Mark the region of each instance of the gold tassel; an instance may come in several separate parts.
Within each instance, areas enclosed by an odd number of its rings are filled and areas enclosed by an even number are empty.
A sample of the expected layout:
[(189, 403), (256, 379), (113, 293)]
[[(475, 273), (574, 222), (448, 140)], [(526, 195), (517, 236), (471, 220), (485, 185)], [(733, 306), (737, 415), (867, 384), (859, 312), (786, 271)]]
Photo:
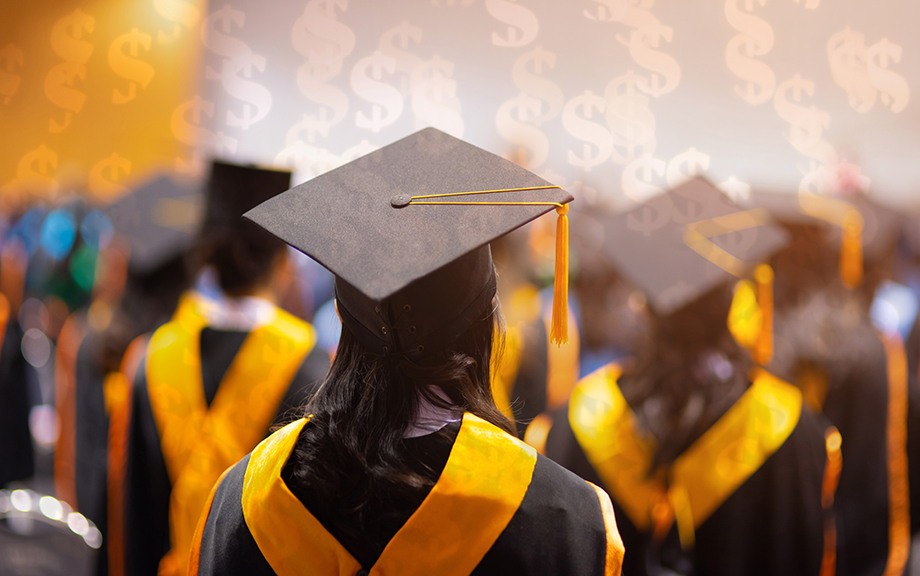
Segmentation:
[(565, 204), (555, 209), (558, 215), (556, 229), (555, 275), (551, 333), (551, 342), (559, 346), (568, 342), (568, 331), (567, 327), (568, 313), (567, 307), (568, 287), (568, 222), (567, 215), (569, 205)]
[(839, 272), (841, 280), (846, 287), (853, 289), (859, 285), (863, 277), (863, 257), (861, 240), (863, 227), (863, 217), (857, 210), (850, 210), (844, 218), (840, 254)]
[(757, 340), (754, 352), (755, 360), (762, 365), (768, 364), (772, 358), (773, 350), (773, 288), (774, 272), (768, 264), (761, 264), (755, 270), (754, 276), (758, 289), (758, 301), (762, 316), (761, 328)]

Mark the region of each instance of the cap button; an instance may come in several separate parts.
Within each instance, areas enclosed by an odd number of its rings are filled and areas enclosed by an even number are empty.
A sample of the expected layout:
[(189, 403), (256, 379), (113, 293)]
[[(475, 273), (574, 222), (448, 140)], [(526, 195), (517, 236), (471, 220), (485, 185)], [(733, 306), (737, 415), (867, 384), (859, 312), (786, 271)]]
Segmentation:
[(411, 203), (411, 197), (407, 194), (400, 194), (391, 198), (391, 206), (395, 208), (401, 208), (406, 206)]

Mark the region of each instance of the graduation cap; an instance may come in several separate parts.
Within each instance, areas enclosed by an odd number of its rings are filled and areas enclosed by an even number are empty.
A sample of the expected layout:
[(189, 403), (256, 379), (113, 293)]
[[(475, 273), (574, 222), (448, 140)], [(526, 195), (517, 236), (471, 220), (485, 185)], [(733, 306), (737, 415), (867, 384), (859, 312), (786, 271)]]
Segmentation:
[(751, 196), (751, 205), (768, 209), (779, 222), (795, 226), (812, 225), (830, 226), (831, 241), (840, 244), (839, 274), (844, 284), (853, 288), (861, 282), (863, 274), (863, 258), (872, 260), (881, 256), (896, 243), (903, 226), (903, 218), (899, 213), (874, 201), (863, 194), (855, 194), (845, 197), (809, 193), (791, 194), (764, 192), (754, 192)]
[[(768, 210), (760, 208), (745, 211), (705, 179), (695, 178), (668, 192), (657, 196), (631, 211), (604, 220), (605, 239), (602, 251), (617, 270), (644, 292), (651, 309), (661, 316), (670, 315), (719, 286), (746, 277), (755, 265), (783, 247), (788, 242), (788, 232), (771, 224)], [(757, 294), (763, 313), (759, 346), (759, 361), (766, 361), (771, 353), (772, 271), (766, 265), (757, 267), (755, 278), (759, 287)]]
[[(338, 309), (344, 324), (366, 348), (377, 353), (400, 353), (414, 359), (445, 348), (491, 310), (496, 283), (488, 243), (555, 208), (559, 211), (557, 252), (556, 303), (567, 296), (567, 205), (573, 198), (567, 192), (507, 160), (434, 129), (427, 128), (289, 190), (246, 213), (245, 217), (321, 263), (335, 275)], [(561, 305), (554, 306), (554, 342), (565, 341), (565, 312)]]
[(202, 194), (199, 186), (167, 175), (152, 178), (104, 210), (115, 231), (126, 238), (130, 245), (130, 267), (141, 274), (150, 272), (186, 249), (192, 242), (200, 224), (202, 212)]
[(291, 172), (287, 171), (261, 168), (251, 165), (245, 166), (219, 161), (213, 161), (207, 187), (207, 195), (203, 229), (213, 230), (222, 229), (230, 233), (239, 230), (241, 226), (249, 226), (240, 218), (250, 209), (288, 189), (291, 182)]

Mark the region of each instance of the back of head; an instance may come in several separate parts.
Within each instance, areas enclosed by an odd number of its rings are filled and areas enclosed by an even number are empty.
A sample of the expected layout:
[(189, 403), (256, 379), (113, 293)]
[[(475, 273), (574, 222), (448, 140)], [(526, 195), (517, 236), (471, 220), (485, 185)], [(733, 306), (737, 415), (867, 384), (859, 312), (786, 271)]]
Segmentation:
[(245, 212), (264, 201), (286, 190), (290, 184), (290, 173), (214, 162), (208, 186), (204, 221), (199, 236), (199, 264), (205, 266), (211, 266), (215, 269), (221, 289), (230, 296), (240, 295), (268, 282), (278, 257), (286, 248), (285, 243), (242, 217)]

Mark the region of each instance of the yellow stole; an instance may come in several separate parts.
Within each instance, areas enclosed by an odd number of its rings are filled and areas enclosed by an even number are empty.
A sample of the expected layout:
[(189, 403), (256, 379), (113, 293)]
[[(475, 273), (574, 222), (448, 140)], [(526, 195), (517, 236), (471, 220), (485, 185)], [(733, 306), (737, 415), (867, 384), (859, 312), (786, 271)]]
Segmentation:
[[(467, 576), (479, 563), (503, 531), (519, 507), (531, 481), (536, 461), (536, 453), (531, 447), (472, 414), (467, 413), (442, 474), (424, 501), (388, 544), (369, 574), (373, 576), (419, 576), (435, 574), (442, 576)], [(281, 473), (307, 420), (302, 419), (273, 434), (253, 451), (245, 474), (242, 503), (245, 522), (264, 557), (278, 576), (323, 575), (353, 576), (363, 568), (300, 502), (283, 481)]]
[(683, 547), (693, 546), (695, 530), (783, 444), (797, 424), (801, 412), (802, 396), (797, 388), (759, 369), (752, 385), (730, 409), (665, 471), (651, 471), (650, 467), (656, 444), (655, 439), (642, 429), (617, 385), (621, 370), (613, 363), (584, 378), (574, 390), (570, 404), (569, 417), (576, 438), (610, 493), (641, 532), (654, 528), (656, 535), (663, 536), (675, 520)]
[(194, 296), (185, 295), (172, 320), (153, 333), (148, 346), (146, 372), (148, 391), (154, 417), (161, 440), (161, 448), (172, 485), (169, 511), (171, 550), (160, 562), (160, 575), (177, 575), (185, 573), (194, 530), (210, 491), (222, 472), (245, 455), (263, 438), (295, 373), (316, 341), (312, 327), (279, 309), (271, 322), (250, 332), (223, 378), (210, 408), (206, 403), (201, 379), (200, 332), (206, 325)]

